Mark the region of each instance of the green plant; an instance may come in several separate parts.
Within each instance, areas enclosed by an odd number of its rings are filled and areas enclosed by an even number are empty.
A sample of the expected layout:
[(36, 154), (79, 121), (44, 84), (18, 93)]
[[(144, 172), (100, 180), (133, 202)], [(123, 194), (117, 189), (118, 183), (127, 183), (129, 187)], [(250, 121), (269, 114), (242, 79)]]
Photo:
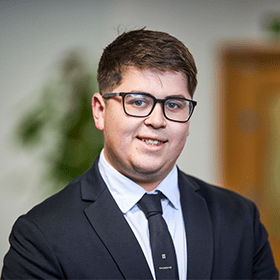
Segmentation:
[(52, 188), (51, 192), (56, 192), (66, 184), (89, 169), (97, 155), (99, 154), (103, 146), (103, 133), (95, 128), (92, 116), (91, 107), (91, 97), (97, 90), (97, 84), (96, 77), (91, 72), (81, 52), (77, 51), (71, 51), (62, 60), (59, 64), (57, 78), (47, 84), (44, 88), (37, 103), (30, 108), (22, 117), (16, 131), (18, 141), (22, 147), (30, 149), (42, 149), (44, 158), (47, 167), (46, 174)]

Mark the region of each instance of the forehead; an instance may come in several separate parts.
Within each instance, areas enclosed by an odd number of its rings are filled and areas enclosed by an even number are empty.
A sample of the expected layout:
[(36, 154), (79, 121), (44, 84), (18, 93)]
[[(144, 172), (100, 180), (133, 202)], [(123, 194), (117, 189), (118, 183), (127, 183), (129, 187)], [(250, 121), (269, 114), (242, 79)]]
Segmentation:
[(124, 73), (120, 85), (115, 88), (113, 92), (142, 92), (149, 93), (155, 96), (159, 96), (161, 97), (171, 95), (182, 95), (189, 98), (187, 79), (185, 73), (168, 70), (163, 72), (156, 69), (140, 69), (133, 67), (128, 67)]

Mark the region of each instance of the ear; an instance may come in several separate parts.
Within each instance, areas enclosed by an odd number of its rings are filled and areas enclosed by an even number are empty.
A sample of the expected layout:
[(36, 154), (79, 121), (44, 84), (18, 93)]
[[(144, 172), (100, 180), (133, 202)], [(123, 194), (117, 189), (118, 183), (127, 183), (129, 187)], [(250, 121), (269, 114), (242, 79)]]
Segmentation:
[(96, 93), (93, 95), (92, 102), (92, 109), (93, 117), (95, 124), (96, 128), (100, 130), (104, 130), (104, 124), (105, 104), (104, 100), (100, 93)]

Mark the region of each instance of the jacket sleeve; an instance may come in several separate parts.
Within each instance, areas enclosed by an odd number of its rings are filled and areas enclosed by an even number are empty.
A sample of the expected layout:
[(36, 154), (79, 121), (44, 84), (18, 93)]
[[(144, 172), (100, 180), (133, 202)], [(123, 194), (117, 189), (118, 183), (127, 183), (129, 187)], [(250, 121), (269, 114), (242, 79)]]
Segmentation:
[(9, 240), (10, 244), (10, 248), (4, 259), (4, 263), (2, 271), (1, 279), (61, 279), (65, 278), (58, 262), (52, 249), (41, 231), (33, 222), (22, 216), (16, 222), (12, 230)]
[(255, 240), (253, 265), (253, 275), (254, 279), (279, 279), (279, 274), (275, 265), (270, 245), (268, 239), (268, 235), (263, 225), (261, 224), (258, 210), (255, 205), (254, 210), (254, 226)]

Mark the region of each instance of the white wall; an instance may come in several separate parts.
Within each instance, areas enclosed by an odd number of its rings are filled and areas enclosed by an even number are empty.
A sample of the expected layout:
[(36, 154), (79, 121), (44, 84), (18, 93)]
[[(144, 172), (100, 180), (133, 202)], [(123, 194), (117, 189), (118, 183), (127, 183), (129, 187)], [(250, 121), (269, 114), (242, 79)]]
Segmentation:
[(192, 119), (191, 132), (185, 149), (178, 162), (180, 168), (188, 173), (213, 183), (217, 183), (216, 172), (216, 117), (215, 113), (216, 97), (214, 79), (216, 68), (212, 65), (215, 60), (214, 49), (216, 42), (225, 39), (253, 38), (262, 36), (261, 21), (264, 14), (269, 11), (280, 11), (280, 0), (117, 0), (80, 0), (72, 1), (38, 0), (6, 1), (0, 0), (0, 139), (1, 143), (0, 182), (0, 260), (8, 248), (7, 238), (12, 225), (17, 217), (43, 199), (44, 186), (39, 184), (42, 167), (40, 154), (29, 154), (14, 147), (11, 139), (11, 133), (24, 109), (34, 98), (33, 92), (39, 91), (55, 69), (57, 61), (65, 51), (75, 47), (83, 47), (87, 52), (95, 70), (103, 48), (117, 36), (117, 28), (121, 25), (128, 29), (144, 27), (165, 31), (177, 37), (187, 45), (195, 57), (199, 72), (199, 85), (195, 94), (198, 106)]

